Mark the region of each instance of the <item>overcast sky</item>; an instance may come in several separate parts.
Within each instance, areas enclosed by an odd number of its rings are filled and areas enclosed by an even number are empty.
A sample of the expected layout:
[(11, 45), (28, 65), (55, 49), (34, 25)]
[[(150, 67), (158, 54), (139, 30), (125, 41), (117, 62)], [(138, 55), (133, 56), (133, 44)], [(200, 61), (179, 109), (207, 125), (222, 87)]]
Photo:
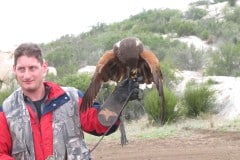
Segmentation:
[(70, 34), (77, 35), (88, 30), (99, 22), (109, 24), (109, 23), (118, 22), (128, 18), (132, 15), (134, 15), (146, 10), (157, 8), (173, 8), (186, 10), (189, 3), (195, 0), (118, 0), (120, 1), (112, 0), (88, 0), (84, 1), (80, 0), (0, 0), (0, 51), (11, 51), (15, 49), (17, 45), (24, 42), (45, 43), (55, 40), (66, 34)]

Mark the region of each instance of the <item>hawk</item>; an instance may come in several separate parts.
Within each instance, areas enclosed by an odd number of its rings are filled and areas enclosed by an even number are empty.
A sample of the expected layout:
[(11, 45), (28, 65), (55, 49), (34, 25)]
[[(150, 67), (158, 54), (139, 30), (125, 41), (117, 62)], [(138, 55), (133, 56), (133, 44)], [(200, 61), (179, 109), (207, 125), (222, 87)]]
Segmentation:
[(117, 83), (123, 80), (128, 78), (137, 79), (138, 77), (142, 77), (139, 83), (145, 84), (143, 83), (149, 84), (153, 83), (155, 84), (161, 99), (161, 123), (164, 124), (165, 120), (164, 121), (165, 104), (163, 88), (163, 78), (162, 73), (160, 69), (160, 64), (158, 59), (152, 51), (145, 49), (143, 44), (138, 38), (134, 37), (129, 37), (119, 41), (119, 42), (115, 43), (112, 50), (106, 51), (96, 64), (96, 68), (92, 78), (89, 86), (84, 94), (82, 103), (80, 109), (83, 113), (88, 107), (91, 107), (103, 83), (111, 80), (117, 82)]

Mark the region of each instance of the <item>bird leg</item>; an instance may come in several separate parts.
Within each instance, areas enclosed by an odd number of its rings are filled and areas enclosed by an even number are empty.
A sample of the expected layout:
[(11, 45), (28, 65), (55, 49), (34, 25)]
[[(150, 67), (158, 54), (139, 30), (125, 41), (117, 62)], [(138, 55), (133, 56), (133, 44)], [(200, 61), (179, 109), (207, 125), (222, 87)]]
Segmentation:
[(127, 144), (128, 142), (126, 135), (126, 133), (124, 123), (124, 118), (122, 115), (120, 118), (120, 124), (119, 128), (121, 135), (121, 144), (122, 146)]

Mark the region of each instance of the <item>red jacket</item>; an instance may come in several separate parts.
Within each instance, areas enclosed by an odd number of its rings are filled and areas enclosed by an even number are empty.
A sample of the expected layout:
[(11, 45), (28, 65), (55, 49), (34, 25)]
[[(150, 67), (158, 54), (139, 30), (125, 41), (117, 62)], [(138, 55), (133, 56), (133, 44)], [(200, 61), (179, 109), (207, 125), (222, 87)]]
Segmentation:
[[(36, 113), (31, 106), (27, 105), (27, 108), (29, 112), (31, 123), (34, 144), (34, 148), (36, 160), (45, 160), (49, 155), (53, 155), (53, 137), (52, 120), (53, 110), (61, 106), (58, 106), (55, 108), (52, 107), (45, 111), (41, 117), (40, 122)], [(109, 128), (101, 125), (97, 118), (97, 107), (91, 107), (86, 112), (80, 113), (80, 118), (82, 129), (86, 132), (98, 136), (102, 135)], [(10, 133), (6, 118), (3, 111), (2, 107), (0, 107), (0, 130), (1, 128), (0, 135), (0, 160), (10, 160), (14, 159), (11, 156), (12, 144), (11, 133)], [(50, 82), (45, 82), (46, 86), (50, 87), (50, 91), (46, 102), (57, 101), (61, 101), (62, 95), (66, 94), (62, 88), (55, 84)], [(82, 99), (83, 94), (79, 90), (79, 106), (80, 106)], [(115, 125), (109, 132), (108, 134), (113, 132), (118, 128)]]

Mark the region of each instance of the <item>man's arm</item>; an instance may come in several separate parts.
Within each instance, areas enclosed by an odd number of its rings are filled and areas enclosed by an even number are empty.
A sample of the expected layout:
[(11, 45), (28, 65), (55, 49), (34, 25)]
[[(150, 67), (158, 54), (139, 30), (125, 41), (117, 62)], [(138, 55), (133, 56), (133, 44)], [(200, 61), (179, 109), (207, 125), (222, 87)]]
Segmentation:
[[(94, 103), (94, 105), (90, 108), (89, 108), (84, 112), (80, 112), (80, 120), (81, 126), (83, 130), (84, 131), (88, 133), (93, 135), (100, 136), (104, 134), (108, 129), (109, 127), (101, 124), (98, 119), (98, 113), (100, 109), (100, 104), (98, 103)], [(112, 133), (116, 131), (118, 127), (119, 123), (118, 121), (109, 131), (107, 134), (107, 135)], [(81, 106), (83, 94), (80, 90), (78, 93), (79, 97), (79, 107)]]
[[(95, 104), (92, 108), (88, 108), (85, 112), (80, 112), (80, 119), (82, 127), (82, 128), (84, 131), (93, 135), (100, 136), (104, 134), (109, 128), (109, 126), (105, 126), (101, 124), (98, 118), (98, 115), (99, 109)], [(116, 131), (119, 125), (119, 120), (117, 123), (113, 125), (113, 126), (108, 132), (106, 135), (108, 135)]]
[(2, 108), (2, 106), (0, 106), (0, 129), (1, 127), (0, 136), (0, 159), (3, 160), (15, 160), (9, 155), (11, 155), (12, 145), (11, 135), (9, 130), (5, 115), (4, 114)]
[[(87, 109), (87, 111), (83, 112), (80, 113), (80, 117), (82, 128), (84, 131), (95, 135), (101, 135), (105, 133), (107, 131), (110, 126), (112, 126), (112, 128), (108, 131), (107, 135), (112, 133), (115, 132), (118, 127), (120, 122), (119, 117), (121, 113), (123, 108), (127, 103), (130, 100), (138, 99), (138, 97), (139, 85), (137, 81), (134, 81), (130, 79), (120, 82), (113, 92), (105, 101), (102, 105), (100, 105), (96, 103), (94, 103), (93, 107)], [(79, 105), (80, 107), (82, 99), (80, 97)], [(82, 97), (83, 95), (78, 96)]]

